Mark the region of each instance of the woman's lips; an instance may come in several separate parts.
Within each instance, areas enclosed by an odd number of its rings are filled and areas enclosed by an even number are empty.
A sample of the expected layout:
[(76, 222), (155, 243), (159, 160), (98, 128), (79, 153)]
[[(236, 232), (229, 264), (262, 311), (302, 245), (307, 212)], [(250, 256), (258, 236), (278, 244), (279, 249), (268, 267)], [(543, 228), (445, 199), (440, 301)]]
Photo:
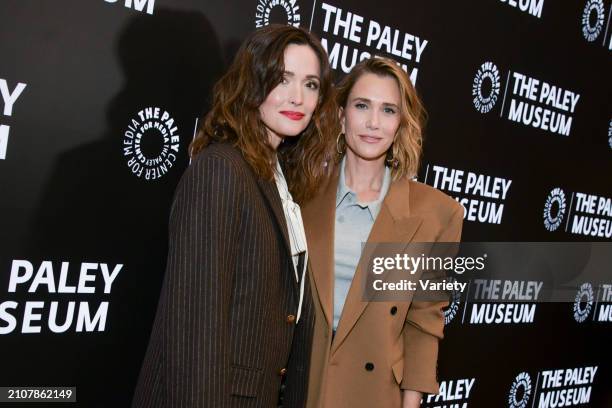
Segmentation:
[(365, 135), (359, 135), (359, 138), (363, 141), (367, 143), (378, 143), (383, 138), (373, 136)]
[(281, 111), (280, 113), (284, 115), (290, 119), (293, 120), (297, 121), (302, 119), (305, 115), (303, 113), (291, 111)]

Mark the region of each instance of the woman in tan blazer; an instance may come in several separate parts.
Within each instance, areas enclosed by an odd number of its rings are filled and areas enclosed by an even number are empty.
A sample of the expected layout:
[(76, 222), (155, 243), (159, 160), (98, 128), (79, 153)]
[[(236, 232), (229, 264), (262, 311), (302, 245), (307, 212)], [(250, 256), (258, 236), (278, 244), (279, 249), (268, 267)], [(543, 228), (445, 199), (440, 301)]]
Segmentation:
[(403, 301), (366, 301), (363, 290), (367, 270), (360, 265), (362, 243), (458, 242), (460, 238), (464, 209), (454, 200), (435, 189), (412, 180), (418, 169), (422, 143), (421, 131), (425, 113), (416, 91), (405, 73), (392, 60), (376, 58), (362, 61), (341, 82), (338, 92), (342, 130), (337, 140), (339, 160), (331, 178), (322, 186), (318, 195), (304, 206), (302, 211), (311, 259), (311, 276), (316, 318), (309, 381), (308, 406), (325, 408), (418, 407), (423, 393), (438, 393), (437, 372), (438, 341), (443, 337), (443, 309), (448, 301), (412, 301), (411, 294)]

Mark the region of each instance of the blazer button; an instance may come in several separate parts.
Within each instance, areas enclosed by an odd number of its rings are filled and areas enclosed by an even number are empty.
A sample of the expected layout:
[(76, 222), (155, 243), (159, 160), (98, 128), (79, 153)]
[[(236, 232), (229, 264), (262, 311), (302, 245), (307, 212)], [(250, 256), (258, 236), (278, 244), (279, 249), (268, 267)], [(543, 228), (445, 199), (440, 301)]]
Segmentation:
[(285, 368), (283, 368), (279, 370), (279, 374), (281, 377), (285, 375), (287, 371), (287, 369)]
[(374, 369), (374, 364), (370, 362), (367, 362), (365, 365), (365, 369), (368, 371), (373, 371)]
[(287, 323), (292, 324), (290, 323), (294, 323), (296, 319), (295, 315), (289, 314), (286, 319)]
[(395, 315), (397, 312), (397, 307), (395, 306), (393, 306), (390, 310), (391, 315)]

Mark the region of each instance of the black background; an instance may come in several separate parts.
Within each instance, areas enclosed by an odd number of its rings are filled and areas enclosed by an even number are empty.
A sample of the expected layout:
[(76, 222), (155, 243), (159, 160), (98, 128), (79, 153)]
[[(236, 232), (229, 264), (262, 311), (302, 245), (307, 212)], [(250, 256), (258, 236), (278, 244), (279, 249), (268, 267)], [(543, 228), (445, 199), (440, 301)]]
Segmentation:
[[(11, 299), (20, 303), (16, 321), (21, 322), (24, 301), (59, 301), (64, 311), (68, 301), (88, 301), (93, 311), (102, 300), (110, 302), (105, 332), (53, 334), (43, 326), (41, 334), (12, 333), (0, 336), (0, 386), (75, 385), (80, 407), (128, 407), (146, 347), (164, 271), (168, 212), (175, 186), (188, 163), (187, 151), (197, 119), (207, 110), (212, 85), (227, 66), (244, 37), (255, 28), (256, 0), (156, 0), (153, 15), (125, 7), (123, 0), (111, 4), (103, 0), (5, 0), (0, 3), (0, 78), (7, 80), (11, 92), (19, 81), (28, 85), (14, 105), (12, 116), (0, 115), (0, 124), (11, 126), (6, 158), (0, 161), (0, 303)], [(604, 28), (595, 42), (586, 42), (581, 31), (581, 17), (586, 1), (545, 1), (540, 19), (498, 0), (451, 1), (334, 1), (330, 4), (430, 41), (418, 66), (417, 88), (429, 113), (421, 181), (429, 164), (461, 169), (512, 179), (501, 225), (464, 222), (464, 241), (581, 241), (594, 239), (558, 230), (551, 233), (543, 227), (542, 215), (545, 199), (554, 187), (564, 188), (568, 200), (573, 191), (612, 197), (612, 149), (607, 139), (612, 116), (610, 51), (602, 43), (610, 38), (609, 1), (605, 1)], [(526, 370), (534, 380), (540, 370), (598, 365), (590, 406), (612, 406), (612, 363), (610, 359), (610, 323), (575, 323), (571, 304), (539, 304), (534, 325), (463, 326), (457, 317), (448, 325), (439, 363), (440, 380), (476, 377), (468, 406), (506, 407), (508, 391), (517, 374)], [(471, 90), (474, 76), (483, 62), (492, 60), (500, 70), (502, 93), (508, 71), (518, 71), (580, 94), (569, 137), (529, 127), (499, 117), (501, 99), (490, 113), (482, 114), (473, 108)], [(122, 138), (131, 118), (148, 105), (167, 110), (177, 122), (180, 136), (180, 155), (171, 170), (159, 180), (147, 181), (132, 174), (122, 153)], [(43, 260), (71, 262), (70, 277), (76, 279), (81, 262), (124, 263), (109, 295), (98, 285), (95, 295), (28, 293), (25, 285), (8, 294), (8, 279), (13, 259), (30, 260), (36, 270)], [(298, 0), (302, 25), (331, 42), (353, 43), (324, 32), (321, 2)], [(272, 20), (283, 23), (284, 13), (276, 8)]]

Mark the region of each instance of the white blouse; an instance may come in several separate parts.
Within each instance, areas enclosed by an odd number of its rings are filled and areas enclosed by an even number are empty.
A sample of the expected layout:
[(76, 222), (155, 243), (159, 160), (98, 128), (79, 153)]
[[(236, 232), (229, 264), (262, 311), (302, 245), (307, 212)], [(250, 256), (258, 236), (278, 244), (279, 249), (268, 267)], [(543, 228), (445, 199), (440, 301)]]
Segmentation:
[[(303, 301), (305, 276), (308, 258), (306, 237), (300, 208), (298, 204), (294, 202), (288, 188), (287, 183), (278, 160), (276, 162), (275, 180), (282, 204), (287, 226), (296, 281), (300, 284), (300, 294), (296, 322), (299, 322)], [(297, 270), (299, 261), (299, 255), (304, 252), (304, 260), (300, 278)]]

